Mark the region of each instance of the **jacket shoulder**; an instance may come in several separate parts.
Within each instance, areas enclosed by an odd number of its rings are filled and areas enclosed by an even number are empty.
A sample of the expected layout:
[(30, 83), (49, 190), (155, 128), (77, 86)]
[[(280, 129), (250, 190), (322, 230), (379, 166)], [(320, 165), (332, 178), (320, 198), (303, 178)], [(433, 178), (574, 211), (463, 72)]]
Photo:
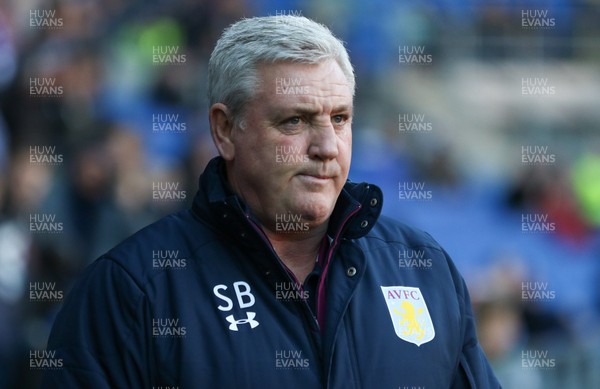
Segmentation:
[(369, 239), (370, 244), (379, 245), (386, 245), (392, 243), (403, 245), (412, 248), (427, 248), (442, 251), (444, 251), (438, 242), (429, 234), (421, 230), (396, 220), (387, 216), (381, 215), (373, 228), (365, 238)]
[(188, 263), (202, 247), (216, 240), (217, 236), (210, 227), (199, 219), (189, 210), (185, 210), (168, 215), (145, 227), (133, 234), (101, 256), (97, 261), (110, 260), (127, 272), (135, 281), (144, 285), (148, 279), (163, 270), (179, 266), (188, 266)]

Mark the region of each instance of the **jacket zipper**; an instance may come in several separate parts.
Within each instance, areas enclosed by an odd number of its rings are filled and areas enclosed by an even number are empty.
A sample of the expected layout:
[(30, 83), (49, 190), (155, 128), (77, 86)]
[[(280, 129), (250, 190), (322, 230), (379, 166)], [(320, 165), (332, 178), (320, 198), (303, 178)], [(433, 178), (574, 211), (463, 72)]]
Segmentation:
[(327, 274), (332, 257), (339, 244), (339, 239), (344, 228), (349, 219), (357, 213), (363, 207), (359, 204), (344, 220), (333, 241), (330, 247), (319, 282), (317, 289), (317, 318), (322, 335), (323, 334), (325, 323), (326, 301), (326, 294), (325, 287)]

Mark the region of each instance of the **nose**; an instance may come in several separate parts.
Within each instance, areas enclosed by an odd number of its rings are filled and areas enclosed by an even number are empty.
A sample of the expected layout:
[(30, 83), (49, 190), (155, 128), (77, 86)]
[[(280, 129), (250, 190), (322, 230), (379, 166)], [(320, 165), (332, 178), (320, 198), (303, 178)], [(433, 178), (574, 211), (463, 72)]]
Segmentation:
[(338, 137), (334, 127), (328, 119), (327, 122), (319, 123), (319, 125), (315, 125), (311, 130), (310, 137), (310, 145), (308, 150), (309, 158), (314, 159), (322, 160), (322, 161), (334, 159), (338, 156)]

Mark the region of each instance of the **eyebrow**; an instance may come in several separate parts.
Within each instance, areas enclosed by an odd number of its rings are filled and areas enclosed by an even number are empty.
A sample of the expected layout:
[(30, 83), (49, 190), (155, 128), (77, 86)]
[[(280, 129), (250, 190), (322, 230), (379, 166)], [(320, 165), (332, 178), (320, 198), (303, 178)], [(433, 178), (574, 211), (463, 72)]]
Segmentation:
[[(320, 110), (301, 105), (297, 105), (289, 107), (283, 108), (282, 107), (281, 111), (288, 113), (294, 112), (309, 116), (313, 116), (318, 114), (321, 112)], [(332, 113), (348, 111), (348, 112), (352, 112), (352, 105), (343, 104), (335, 106), (331, 109)]]

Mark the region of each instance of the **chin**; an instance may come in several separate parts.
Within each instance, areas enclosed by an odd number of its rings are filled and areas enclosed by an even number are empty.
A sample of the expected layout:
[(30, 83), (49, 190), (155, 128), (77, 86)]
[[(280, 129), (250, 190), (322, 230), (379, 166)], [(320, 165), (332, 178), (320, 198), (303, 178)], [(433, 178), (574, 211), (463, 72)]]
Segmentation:
[(329, 217), (333, 209), (335, 202), (328, 202), (326, 203), (320, 203), (318, 204), (314, 203), (299, 207), (300, 212), (303, 214), (305, 219), (309, 222), (313, 223), (320, 224), (326, 221)]

